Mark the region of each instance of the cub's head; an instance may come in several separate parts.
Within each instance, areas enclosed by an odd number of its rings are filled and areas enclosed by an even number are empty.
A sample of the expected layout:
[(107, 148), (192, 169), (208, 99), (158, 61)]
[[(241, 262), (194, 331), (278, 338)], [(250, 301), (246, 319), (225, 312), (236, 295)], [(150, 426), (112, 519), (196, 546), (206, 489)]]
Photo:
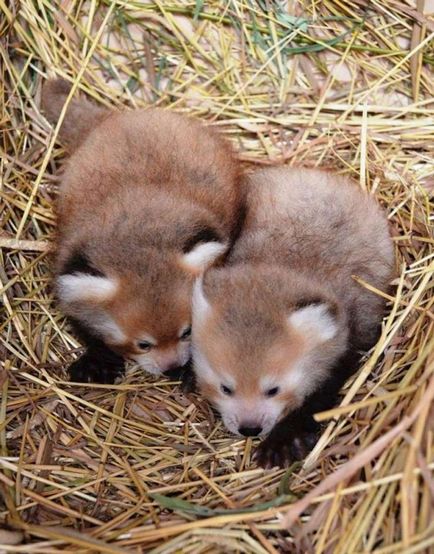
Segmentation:
[(276, 273), (265, 268), (242, 267), (213, 269), (195, 284), (193, 296), (193, 357), (195, 373), (202, 393), (220, 412), (227, 428), (235, 434), (249, 436), (267, 434), (282, 417), (302, 404), (305, 397), (321, 383), (333, 363), (346, 347), (346, 326), (334, 300), (329, 294), (322, 295), (318, 287), (309, 287), (296, 275)]
[(184, 252), (162, 252), (156, 248), (148, 248), (140, 253), (143, 259), (140, 263), (126, 259), (124, 264), (93, 263), (99, 256), (81, 252), (73, 255), (64, 266), (57, 278), (57, 294), (63, 311), (74, 320), (90, 335), (103, 341), (110, 349), (126, 358), (136, 362), (144, 369), (154, 375), (182, 367), (189, 361), (191, 354), (191, 299), (194, 280), (227, 249), (223, 243), (214, 240), (209, 242), (200, 241)]

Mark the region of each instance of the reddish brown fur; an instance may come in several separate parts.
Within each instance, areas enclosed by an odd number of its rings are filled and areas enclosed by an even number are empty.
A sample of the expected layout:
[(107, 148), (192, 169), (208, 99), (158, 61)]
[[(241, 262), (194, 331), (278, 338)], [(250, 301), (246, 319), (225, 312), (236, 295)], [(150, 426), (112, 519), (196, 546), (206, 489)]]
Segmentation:
[[(126, 343), (116, 345), (124, 354), (135, 353), (134, 342), (145, 333), (152, 335), (163, 348), (177, 340), (180, 326), (190, 322), (190, 302), (193, 279), (197, 272), (186, 267), (183, 261), (183, 249), (188, 240), (203, 228), (212, 228), (226, 245), (230, 243), (235, 232), (242, 202), (238, 165), (228, 144), (213, 131), (194, 120), (166, 110), (154, 109), (119, 112), (102, 109), (85, 100), (73, 100), (59, 135), (74, 151), (67, 164), (62, 180), (58, 204), (59, 237), (57, 248), (57, 272), (61, 274), (72, 255), (77, 252), (83, 253), (97, 271), (121, 283), (114, 298), (101, 307), (120, 326), (127, 337)], [(50, 121), (56, 121), (68, 91), (67, 86), (56, 81), (47, 83), (43, 95), (43, 104)], [(63, 302), (63, 311), (76, 317), (80, 310)]]
[[(195, 329), (195, 337), (209, 360), (214, 360), (213, 370), (222, 377), (220, 382), (224, 382), (224, 374), (228, 369), (239, 385), (240, 394), (244, 396), (258, 394), (258, 379), (250, 378), (252, 367), (271, 367), (278, 379), (288, 366), (288, 360), (296, 359), (309, 348), (305, 338), (282, 326), (282, 319), (277, 307), (281, 307), (283, 301), (282, 297), (277, 298), (275, 308), (267, 302), (262, 303), (257, 284), (250, 280), (247, 286), (237, 280), (238, 275), (233, 274), (228, 288), (225, 287), (224, 276), (227, 272), (227, 267), (214, 272), (205, 288), (207, 296), (212, 304), (213, 312), (207, 320)], [(242, 302), (245, 309), (241, 312), (235, 314), (237, 307), (233, 302)], [(255, 335), (255, 321), (262, 320), (259, 333)], [(231, 332), (220, 323), (229, 319)], [(213, 391), (220, 393), (218, 385)], [(288, 332), (291, 336), (292, 340), (288, 340)]]
[(240, 194), (238, 167), (227, 144), (216, 135), (195, 121), (171, 112), (157, 109), (113, 113), (100, 124), (69, 161), (62, 185), (59, 207), (60, 224), (66, 234), (72, 227), (91, 227), (94, 235), (93, 219), (98, 218), (102, 226), (107, 227), (123, 214), (135, 219), (144, 211), (149, 234), (167, 232), (167, 242), (175, 247), (179, 245), (184, 237), (178, 234), (175, 225), (167, 226), (164, 213), (175, 213), (180, 224), (189, 222), (193, 214), (221, 228), (222, 234), (228, 237), (234, 225), (239, 208)]
[(394, 260), (393, 249), (386, 219), (373, 199), (359, 189), (353, 182), (332, 172), (304, 169), (275, 168), (253, 174), (250, 178), (249, 189), (249, 206), (242, 237), (231, 257), (231, 265), (242, 264), (253, 265), (265, 263), (274, 267), (289, 268), (295, 273), (300, 284), (318, 281), (317, 291), (321, 295), (326, 289), (336, 296), (339, 304), (345, 312), (351, 312), (352, 323), (361, 348), (370, 348), (377, 333), (372, 322), (380, 322), (384, 308), (384, 299), (362, 287), (351, 276), (356, 275), (380, 290), (386, 289), (392, 275)]
[[(356, 275), (380, 290), (387, 289), (393, 266), (393, 250), (386, 219), (372, 198), (364, 194), (351, 182), (335, 174), (316, 170), (273, 168), (254, 173), (248, 178), (247, 213), (242, 232), (224, 267), (209, 269), (195, 295), (193, 330), (195, 369), (199, 384), (203, 391), (219, 408), (228, 427), (233, 430), (246, 424), (270, 430), (270, 422), (303, 404), (304, 400), (330, 378), (334, 364), (350, 350), (357, 351), (371, 347), (376, 338), (384, 307), (384, 299), (363, 287), (351, 277)], [(302, 331), (291, 323), (295, 314), (301, 315), (305, 306), (310, 306), (308, 323), (300, 323)], [(280, 386), (279, 393), (268, 399), (264, 387)], [(232, 391), (229, 397), (220, 385), (229, 386)], [(334, 381), (342, 384), (341, 376)]]
[[(236, 390), (236, 396), (248, 402), (250, 398), (252, 407), (261, 391), (258, 380), (255, 375), (251, 373), (251, 368), (257, 366), (259, 360), (263, 368), (272, 368), (276, 383), (282, 383), (288, 368), (288, 361), (297, 359), (310, 349), (303, 336), (294, 336), (292, 341), (285, 340), (286, 337), (267, 344), (261, 341), (251, 345), (248, 355), (240, 357), (236, 341), (220, 339), (214, 345), (214, 351), (208, 358), (213, 360), (217, 359), (221, 362), (221, 366), (214, 366), (216, 373), (220, 375), (220, 383), (225, 381), (225, 370), (231, 367), (231, 375), (237, 383)], [(300, 400), (293, 391), (281, 393), (280, 399), (285, 402), (288, 410), (299, 406)], [(219, 386), (205, 385), (206, 390), (211, 393), (211, 397), (207, 396), (214, 404), (221, 391)], [(207, 343), (206, 353), (210, 352), (211, 344)], [(213, 332), (212, 326), (208, 326), (208, 332)], [(201, 337), (205, 335), (201, 329)], [(220, 374), (219, 369), (224, 369)]]

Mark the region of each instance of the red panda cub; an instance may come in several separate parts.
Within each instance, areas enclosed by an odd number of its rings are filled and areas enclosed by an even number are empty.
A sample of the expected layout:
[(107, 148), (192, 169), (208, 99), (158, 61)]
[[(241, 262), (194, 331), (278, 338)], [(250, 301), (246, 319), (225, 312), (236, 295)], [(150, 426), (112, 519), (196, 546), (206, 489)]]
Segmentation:
[[(74, 99), (70, 104), (60, 131), (60, 139), (69, 149), (71, 154), (62, 177), (57, 208), (58, 228), (55, 284), (60, 305), (87, 346), (87, 352), (70, 367), (70, 379), (78, 381), (112, 382), (123, 369), (125, 359), (133, 360), (150, 373), (157, 374), (185, 366), (190, 359), (191, 299), (194, 279), (226, 252), (236, 232), (242, 201), (238, 165), (228, 144), (219, 136), (195, 120), (161, 109), (122, 111), (103, 109), (84, 99)], [(47, 81), (43, 91), (42, 108), (49, 121), (57, 122), (70, 88), (63, 80)]]
[(345, 178), (325, 171), (305, 169), (273, 168), (256, 172), (247, 179), (247, 211), (242, 232), (224, 266), (210, 269), (196, 283), (193, 296), (193, 358), (195, 375), (200, 390), (221, 413), (225, 426), (237, 435), (266, 437), (257, 453), (259, 463), (264, 466), (285, 465), (306, 455), (316, 442), (318, 427), (313, 418), (314, 413), (332, 406), (343, 383), (356, 368), (361, 352), (370, 348), (377, 338), (384, 308), (383, 299), (360, 285), (351, 276), (356, 275), (380, 290), (386, 289), (391, 278), (394, 262), (393, 249), (386, 218), (373, 200)]

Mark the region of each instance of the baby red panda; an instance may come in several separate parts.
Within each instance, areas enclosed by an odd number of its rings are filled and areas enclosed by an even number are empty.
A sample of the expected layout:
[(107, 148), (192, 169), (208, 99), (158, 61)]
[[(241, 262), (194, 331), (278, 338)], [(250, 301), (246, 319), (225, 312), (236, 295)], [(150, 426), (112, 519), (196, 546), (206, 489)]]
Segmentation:
[[(131, 359), (150, 373), (157, 374), (184, 366), (190, 359), (191, 298), (194, 279), (226, 252), (236, 233), (243, 202), (238, 165), (228, 144), (219, 136), (195, 120), (161, 109), (119, 111), (103, 109), (84, 99), (74, 99), (71, 103), (60, 131), (60, 139), (72, 152), (62, 177), (57, 209), (58, 223), (56, 270), (56, 292), (62, 308), (87, 346), (87, 352), (69, 368), (71, 379), (77, 381), (112, 382), (124, 367), (124, 359)], [(63, 80), (47, 81), (43, 91), (42, 108), (49, 121), (56, 123), (70, 89)]]
[(256, 172), (247, 179), (247, 211), (242, 232), (224, 266), (211, 269), (196, 283), (193, 296), (193, 357), (196, 379), (201, 391), (221, 413), (225, 425), (233, 433), (246, 436), (266, 436), (258, 451), (258, 461), (262, 466), (285, 465), (306, 455), (316, 441), (318, 428), (312, 416), (317, 412), (332, 406), (343, 383), (356, 368), (360, 353), (370, 348), (377, 338), (384, 308), (384, 299), (357, 283), (351, 276), (356, 275), (380, 290), (386, 289), (391, 278), (394, 262), (393, 249), (386, 218), (373, 200), (345, 178), (325, 171), (305, 169), (274, 168)]

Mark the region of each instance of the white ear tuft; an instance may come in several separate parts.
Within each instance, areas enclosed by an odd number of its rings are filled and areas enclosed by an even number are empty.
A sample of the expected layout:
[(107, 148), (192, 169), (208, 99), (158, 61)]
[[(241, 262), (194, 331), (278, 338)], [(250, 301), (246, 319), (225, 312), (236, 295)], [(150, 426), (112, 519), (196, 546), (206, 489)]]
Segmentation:
[(68, 303), (72, 302), (91, 301), (101, 302), (107, 300), (114, 295), (117, 289), (117, 284), (114, 280), (104, 277), (97, 276), (84, 273), (75, 273), (73, 274), (61, 275), (57, 280), (58, 294), (61, 301)]
[(185, 266), (192, 271), (201, 273), (211, 266), (215, 260), (227, 250), (227, 245), (216, 241), (209, 241), (211, 242), (201, 243), (197, 245), (189, 252), (183, 255), (182, 261)]
[(124, 333), (121, 328), (111, 316), (102, 310), (92, 309), (89, 313), (83, 312), (80, 315), (83, 320), (89, 324), (96, 331), (98, 335), (103, 337), (104, 339), (116, 344), (120, 344), (126, 341), (127, 337)]
[(203, 278), (199, 277), (195, 282), (193, 289), (192, 305), (193, 317), (193, 328), (195, 323), (200, 322), (209, 314), (211, 310), (211, 306), (206, 298), (204, 294), (203, 287)]
[(318, 303), (305, 306), (290, 314), (288, 321), (291, 325), (299, 331), (308, 335), (312, 335), (321, 342), (327, 341), (335, 337), (338, 331), (338, 325), (335, 317), (331, 312), (330, 307), (324, 303)]

